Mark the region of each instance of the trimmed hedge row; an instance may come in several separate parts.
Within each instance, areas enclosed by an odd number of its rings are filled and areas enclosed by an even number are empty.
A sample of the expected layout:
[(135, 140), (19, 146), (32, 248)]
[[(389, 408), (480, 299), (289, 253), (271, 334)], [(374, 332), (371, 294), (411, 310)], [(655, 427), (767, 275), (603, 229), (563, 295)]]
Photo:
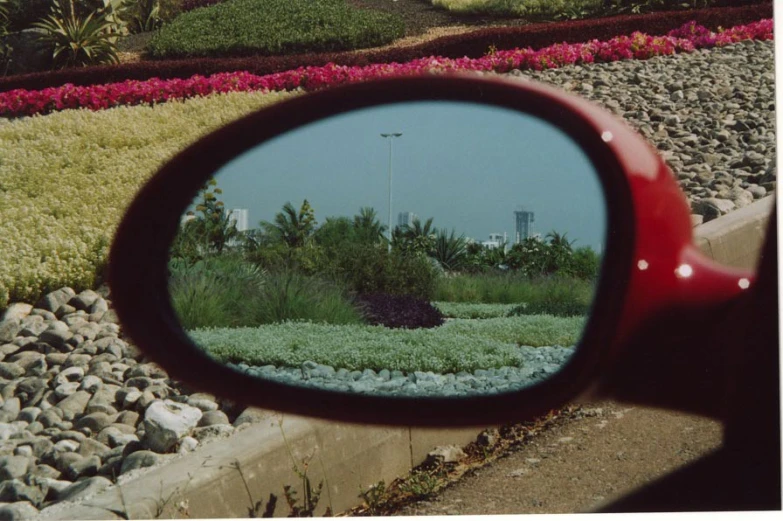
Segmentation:
[(348, 5), (342, 0), (234, 0), (183, 14), (157, 32), (148, 45), (148, 52), (152, 58), (174, 58), (264, 55), (287, 55), (304, 52), (341, 51), (384, 45), (405, 35), (404, 21), (398, 15), (372, 10), (361, 10)]
[(129, 80), (188, 78), (194, 75), (206, 76), (221, 72), (247, 71), (257, 76), (295, 69), (302, 66), (321, 66), (331, 62), (338, 65), (363, 66), (375, 63), (400, 63), (434, 55), (445, 57), (481, 57), (493, 46), (497, 49), (509, 49), (517, 47), (531, 47), (535, 49), (562, 42), (579, 42), (593, 39), (606, 40), (621, 34), (630, 34), (635, 31), (642, 31), (648, 34), (663, 34), (692, 20), (712, 30), (722, 27), (742, 25), (773, 16), (772, 1), (767, 3), (735, 8), (716, 8), (574, 21), (555, 24), (546, 23), (510, 28), (489, 28), (461, 35), (443, 37), (417, 46), (379, 51), (293, 55), (281, 57), (256, 57), (221, 59), (216, 58), (183, 60), (152, 61), (23, 75), (0, 78), (0, 92), (18, 89), (37, 90), (69, 83), (78, 86), (118, 82)]

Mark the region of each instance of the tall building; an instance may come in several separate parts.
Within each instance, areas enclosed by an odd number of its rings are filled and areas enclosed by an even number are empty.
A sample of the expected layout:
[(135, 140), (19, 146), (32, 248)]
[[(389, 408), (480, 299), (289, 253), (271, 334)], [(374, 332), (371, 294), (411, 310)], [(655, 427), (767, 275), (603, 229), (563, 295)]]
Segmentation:
[(246, 231), (250, 228), (248, 224), (249, 220), (248, 209), (233, 209), (227, 211), (229, 222), (233, 222), (235, 225), (237, 230), (241, 232)]
[(400, 227), (407, 226), (412, 226), (414, 220), (418, 218), (417, 214), (410, 212), (399, 212), (398, 217), (398, 221), (397, 225)]
[(530, 237), (531, 225), (534, 221), (534, 213), (524, 209), (526, 208), (520, 206), (518, 210), (514, 211), (516, 227), (516, 243), (520, 243)]

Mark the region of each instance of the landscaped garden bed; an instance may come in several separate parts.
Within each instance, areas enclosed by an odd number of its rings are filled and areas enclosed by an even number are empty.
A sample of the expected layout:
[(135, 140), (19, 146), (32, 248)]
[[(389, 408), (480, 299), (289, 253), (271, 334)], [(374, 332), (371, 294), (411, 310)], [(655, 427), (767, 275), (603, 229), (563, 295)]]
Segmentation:
[(743, 7), (657, 13), (646, 15), (628, 15), (606, 19), (581, 20), (556, 24), (541, 23), (509, 28), (491, 28), (443, 38), (406, 48), (394, 48), (381, 51), (317, 54), (312, 53), (295, 56), (206, 58), (202, 59), (151, 61), (75, 69), (0, 78), (0, 92), (18, 89), (37, 90), (69, 84), (81, 86), (136, 80), (186, 78), (196, 75), (206, 76), (233, 71), (245, 71), (255, 75), (266, 75), (309, 66), (324, 66), (330, 63), (347, 66), (365, 66), (370, 64), (401, 63), (432, 56), (448, 58), (481, 58), (492, 48), (503, 50), (529, 47), (536, 49), (564, 42), (582, 42), (594, 39), (608, 40), (618, 35), (629, 35), (636, 30), (655, 35), (664, 34), (692, 20), (711, 30), (745, 24), (773, 16), (771, 2)]

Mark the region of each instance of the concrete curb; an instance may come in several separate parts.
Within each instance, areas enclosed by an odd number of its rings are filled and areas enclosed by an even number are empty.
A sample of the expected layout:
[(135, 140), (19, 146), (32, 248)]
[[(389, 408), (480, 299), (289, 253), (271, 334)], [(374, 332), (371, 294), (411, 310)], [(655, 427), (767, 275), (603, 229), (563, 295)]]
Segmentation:
[[(258, 501), (262, 502), (259, 514), (265, 510), (271, 493), (278, 497), (275, 516), (285, 516), (288, 512), (282, 486), (291, 485), (301, 500), (303, 487), (302, 478), (292, 469), (296, 464), (301, 470), (307, 461), (307, 474), (314, 488), (323, 480), (324, 486), (315, 514), (321, 516), (329, 505), (336, 514), (360, 503), (359, 492), (382, 480), (389, 483), (422, 462), (434, 447), (445, 445), (464, 445), (474, 440), (484, 428), (432, 429), (401, 427), (377, 427), (320, 420), (259, 410), (259, 422), (245, 428), (226, 441), (217, 441), (155, 468), (136, 471), (120, 478), (120, 483), (78, 504), (60, 503), (42, 511), (41, 518), (69, 520), (78, 519), (122, 519), (115, 512), (126, 512), (130, 519), (145, 519), (178, 517), (207, 518), (249, 517), (249, 509)], [(765, 198), (720, 218), (694, 228), (695, 242), (707, 256), (720, 263), (739, 267), (752, 268), (756, 265), (775, 197)]]
[(776, 198), (773, 194), (738, 210), (694, 228), (694, 240), (704, 254), (717, 262), (729, 266), (753, 269), (756, 267), (767, 230), (767, 225)]

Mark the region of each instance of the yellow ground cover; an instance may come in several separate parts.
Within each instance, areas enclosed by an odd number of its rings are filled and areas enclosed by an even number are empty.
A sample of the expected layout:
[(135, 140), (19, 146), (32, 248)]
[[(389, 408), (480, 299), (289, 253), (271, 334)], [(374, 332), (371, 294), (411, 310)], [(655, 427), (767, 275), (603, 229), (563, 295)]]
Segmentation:
[(48, 115), (9, 120), (0, 119), (0, 310), (12, 302), (33, 302), (46, 292), (67, 285), (78, 291), (94, 286), (98, 272), (105, 262), (112, 237), (126, 207), (142, 184), (168, 159), (201, 136), (263, 106), (294, 96), (299, 93), (231, 93), (149, 106), (121, 107), (103, 111), (69, 110)]

